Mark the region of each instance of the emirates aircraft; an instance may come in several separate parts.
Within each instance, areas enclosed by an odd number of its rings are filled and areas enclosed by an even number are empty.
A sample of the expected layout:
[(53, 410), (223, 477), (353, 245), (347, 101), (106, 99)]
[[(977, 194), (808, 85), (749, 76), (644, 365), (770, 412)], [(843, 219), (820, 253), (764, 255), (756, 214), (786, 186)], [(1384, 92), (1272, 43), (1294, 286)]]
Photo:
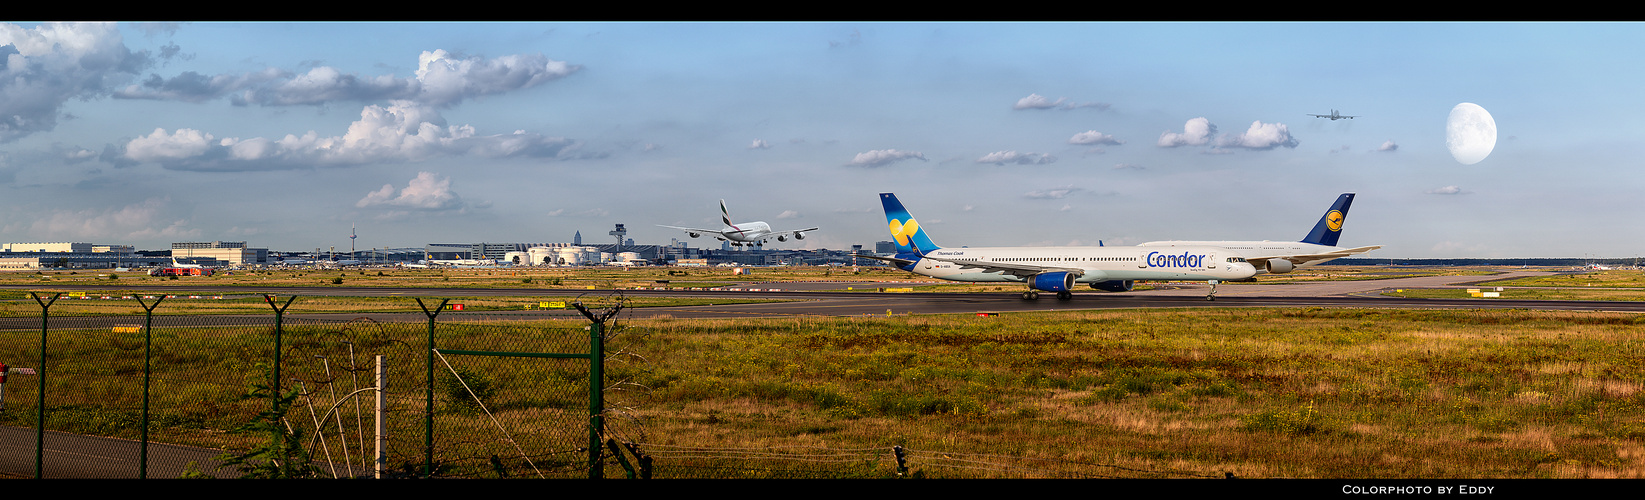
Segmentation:
[(1131, 291), (1136, 280), (1207, 281), (1211, 286), (1206, 300), (1214, 300), (1217, 282), (1245, 279), (1256, 274), (1256, 269), (1237, 253), (1225, 248), (1205, 245), (1179, 246), (1168, 248), (1132, 246), (994, 247), (945, 248), (937, 246), (892, 193), (880, 193), (888, 225), (899, 251), (892, 257), (858, 255), (888, 262), (905, 271), (947, 280), (971, 282), (1018, 282), (1028, 285), (1022, 299), (1036, 300), (1040, 291), (1055, 292), (1059, 300), (1070, 300), (1075, 284), (1085, 284), (1095, 289), (1119, 292)]
[(791, 236), (798, 241), (804, 238), (804, 232), (819, 230), (815, 227), (804, 229), (773, 231), (767, 222), (759, 221), (736, 224), (732, 222), (723, 199), (720, 202), (724, 227), (718, 230), (712, 229), (658, 225), (662, 227), (676, 229), (685, 231), (689, 237), (696, 238), (705, 234), (712, 235), (718, 240), (731, 242), (731, 246), (753, 246), (764, 242), (770, 239), (775, 239), (780, 242), (785, 241)]

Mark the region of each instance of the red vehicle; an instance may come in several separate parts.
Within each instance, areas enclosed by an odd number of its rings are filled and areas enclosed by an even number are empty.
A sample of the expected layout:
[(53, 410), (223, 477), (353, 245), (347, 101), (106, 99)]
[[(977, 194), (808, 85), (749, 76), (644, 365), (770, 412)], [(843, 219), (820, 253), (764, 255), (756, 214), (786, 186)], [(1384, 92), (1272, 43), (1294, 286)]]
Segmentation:
[(156, 268), (149, 272), (149, 276), (212, 276), (215, 270), (210, 268)]

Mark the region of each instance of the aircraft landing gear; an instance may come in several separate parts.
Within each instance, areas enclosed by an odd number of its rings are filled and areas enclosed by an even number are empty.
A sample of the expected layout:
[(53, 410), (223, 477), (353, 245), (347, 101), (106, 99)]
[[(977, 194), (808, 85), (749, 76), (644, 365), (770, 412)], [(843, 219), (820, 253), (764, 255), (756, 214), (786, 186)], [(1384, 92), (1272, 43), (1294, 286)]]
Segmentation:
[(1216, 288), (1219, 282), (1218, 280), (1209, 280), (1210, 289), (1208, 294), (1205, 299), (1208, 301), (1214, 301), (1215, 299)]
[(1065, 291), (1057, 292), (1057, 299), (1062, 301), (1066, 301), (1071, 300), (1072, 296), (1071, 292)]
[(1038, 300), (1038, 292), (1034, 290), (1030, 290), (1023, 293), (1022, 298), (1024, 300)]

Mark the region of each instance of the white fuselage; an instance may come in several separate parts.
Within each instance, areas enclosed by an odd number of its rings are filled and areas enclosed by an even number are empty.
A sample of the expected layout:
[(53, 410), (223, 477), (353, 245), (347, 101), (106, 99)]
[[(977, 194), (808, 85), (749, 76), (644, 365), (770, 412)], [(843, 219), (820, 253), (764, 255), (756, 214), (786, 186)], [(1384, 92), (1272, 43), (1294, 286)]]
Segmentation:
[[(958, 259), (1053, 268), (1077, 268), (1085, 272), (1074, 281), (1078, 283), (1095, 283), (1113, 280), (1236, 280), (1252, 277), (1257, 271), (1235, 252), (1223, 248), (1207, 246), (1189, 246), (1168, 248), (1115, 246), (1111, 247), (1002, 247), (942, 248), (926, 255), (942, 259)], [(941, 279), (975, 282), (1023, 282), (1025, 278), (1002, 272), (984, 272), (978, 268), (963, 269), (964, 264), (923, 258), (914, 267), (913, 272)]]
[[(1224, 248), (1246, 259), (1282, 258), (1290, 256), (1324, 254), (1345, 250), (1341, 247), (1328, 246), (1301, 242), (1269, 241), (1160, 241), (1141, 243), (1138, 247), (1202, 247), (1206, 246)], [(1300, 265), (1305, 266), (1316, 265), (1333, 259), (1320, 259)]]
[(744, 243), (748, 243), (759, 242), (764, 238), (772, 234), (770, 226), (766, 222), (760, 221), (756, 221), (726, 226), (720, 232), (727, 240)]

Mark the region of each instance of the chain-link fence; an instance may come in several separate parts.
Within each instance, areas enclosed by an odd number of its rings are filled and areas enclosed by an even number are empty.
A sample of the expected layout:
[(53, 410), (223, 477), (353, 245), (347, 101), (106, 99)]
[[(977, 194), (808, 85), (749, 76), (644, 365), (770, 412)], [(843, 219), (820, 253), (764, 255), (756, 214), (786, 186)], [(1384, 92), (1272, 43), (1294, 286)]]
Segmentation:
[[(11, 292), (0, 299), (0, 362), (11, 368), (0, 391), (0, 474), (22, 477), (92, 478), (252, 477), (596, 477), (604, 467), (591, 471), (589, 463), (616, 462), (608, 453), (589, 453), (600, 427), (602, 384), (589, 384), (600, 343), (621, 331), (589, 320), (620, 309), (621, 296), (598, 296), (552, 302), (521, 298), (468, 300), (240, 295), (102, 295)], [(379, 357), (385, 383), (377, 390)], [(586, 301), (591, 317), (574, 309)]]

